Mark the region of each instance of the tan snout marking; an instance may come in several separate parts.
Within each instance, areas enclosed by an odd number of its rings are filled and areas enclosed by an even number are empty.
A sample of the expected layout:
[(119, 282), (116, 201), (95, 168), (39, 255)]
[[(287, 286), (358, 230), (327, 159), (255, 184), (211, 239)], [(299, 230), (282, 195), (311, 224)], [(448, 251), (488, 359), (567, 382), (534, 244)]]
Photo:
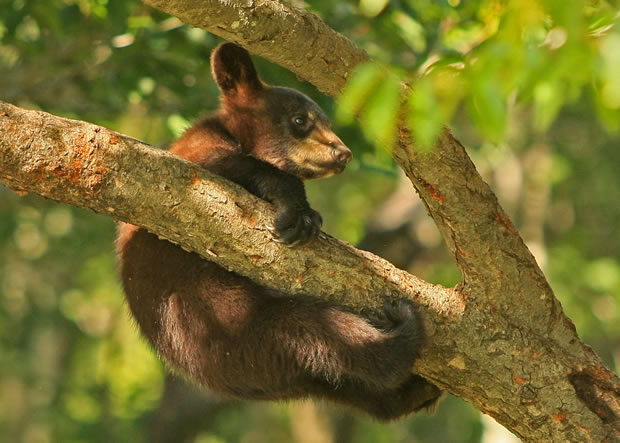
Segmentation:
[(334, 154), (334, 150), (339, 147), (345, 147), (344, 143), (330, 129), (318, 123), (306, 139), (300, 141), (296, 148), (290, 152), (289, 157), (294, 163), (304, 168), (313, 172), (313, 176), (307, 178), (320, 178), (329, 176), (342, 171), (344, 166), (335, 159)]
[(312, 171), (317, 174), (317, 178), (331, 175), (330, 169), (333, 165), (332, 147), (311, 137), (310, 137), (298, 143), (294, 150), (290, 150), (289, 158), (297, 165), (301, 167)]
[(345, 145), (342, 141), (331, 129), (326, 127), (320, 123), (317, 123), (314, 129), (310, 135), (310, 138), (314, 139), (320, 143), (330, 146)]

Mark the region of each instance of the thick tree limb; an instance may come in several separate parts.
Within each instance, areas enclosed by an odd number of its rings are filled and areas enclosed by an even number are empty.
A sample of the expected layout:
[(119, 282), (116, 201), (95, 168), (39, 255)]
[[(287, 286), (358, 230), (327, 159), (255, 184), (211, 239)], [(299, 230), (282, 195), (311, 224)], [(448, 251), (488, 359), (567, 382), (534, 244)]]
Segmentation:
[(381, 304), (381, 296), (369, 300), (368, 294), (388, 295), (401, 293), (404, 281), (410, 298), (421, 292), (435, 295), (428, 298), (435, 310), (454, 311), (459, 306), (449, 306), (450, 298), (448, 289), (431, 285), (395, 268), (383, 259), (359, 250), (326, 235), (304, 246), (289, 248), (274, 242), (265, 226), (273, 223), (273, 211), (267, 203), (253, 196), (239, 186), (164, 151), (154, 149), (134, 139), (92, 124), (58, 117), (39, 111), (28, 111), (0, 102), (0, 182), (16, 190), (33, 192), (48, 198), (81, 207), (142, 226), (225, 267), (257, 280), (266, 285), (293, 293), (303, 292), (326, 298), (330, 297), (358, 309)]
[[(271, 242), (264, 226), (272, 219), (269, 207), (228, 182), (164, 153), (149, 151), (139, 142), (95, 126), (4, 105), (0, 108), (0, 181), (16, 189), (27, 190), (139, 224), (214, 261), (272, 287), (328, 297), (360, 309), (375, 306), (385, 293), (413, 297), (423, 306), (429, 339), (415, 371), (488, 413), (526, 441), (612, 441), (618, 437), (619, 380), (577, 336), (571, 321), (566, 318), (538, 266), (492, 194), (475, 170), (461, 145), (446, 130), (434, 152), (424, 155), (413, 150), (404, 131), (395, 155), (430, 210), (463, 272), (464, 282), (453, 290), (433, 286), (394, 268), (383, 260), (327, 237), (300, 248), (286, 248)], [(331, 95), (339, 92), (350, 70), (367, 56), (312, 15), (275, 1), (173, 1), (145, 0), (191, 24), (221, 35), (290, 69)]]

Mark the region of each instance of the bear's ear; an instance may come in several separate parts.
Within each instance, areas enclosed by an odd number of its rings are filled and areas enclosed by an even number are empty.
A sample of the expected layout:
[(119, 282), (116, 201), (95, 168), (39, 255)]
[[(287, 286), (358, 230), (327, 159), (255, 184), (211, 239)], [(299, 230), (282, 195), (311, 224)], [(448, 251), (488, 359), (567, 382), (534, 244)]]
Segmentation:
[(211, 64), (213, 76), (223, 94), (228, 98), (244, 101), (254, 97), (263, 90), (263, 85), (257, 74), (256, 70), (249, 54), (246, 50), (232, 43), (223, 43), (214, 50), (211, 57)]

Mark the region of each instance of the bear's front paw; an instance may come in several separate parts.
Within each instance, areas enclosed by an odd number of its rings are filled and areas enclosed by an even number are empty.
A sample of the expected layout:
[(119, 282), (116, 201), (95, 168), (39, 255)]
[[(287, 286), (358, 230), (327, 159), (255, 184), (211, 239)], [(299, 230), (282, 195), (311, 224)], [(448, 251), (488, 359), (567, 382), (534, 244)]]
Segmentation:
[(322, 217), (318, 212), (309, 207), (302, 211), (289, 208), (280, 210), (277, 214), (275, 222), (275, 227), (268, 227), (276, 242), (284, 243), (288, 246), (294, 246), (306, 243), (311, 239), (317, 236), (322, 225)]

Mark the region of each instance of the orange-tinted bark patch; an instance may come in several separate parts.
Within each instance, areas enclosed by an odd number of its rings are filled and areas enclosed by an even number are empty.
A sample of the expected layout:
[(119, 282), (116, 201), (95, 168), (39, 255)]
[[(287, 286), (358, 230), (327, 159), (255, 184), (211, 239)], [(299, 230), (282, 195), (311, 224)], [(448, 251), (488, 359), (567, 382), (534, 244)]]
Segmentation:
[(437, 186), (421, 178), (418, 179), (418, 180), (428, 193), (431, 199), (438, 202), (443, 204), (445, 201), (445, 197), (442, 195)]
[(496, 215), (495, 219), (496, 223), (500, 224), (505, 227), (508, 231), (512, 233), (516, 233), (517, 232), (515, 228), (510, 219), (509, 219), (505, 213), (501, 212), (497, 212)]
[(562, 413), (558, 413), (560, 414), (552, 414), (553, 419), (557, 421), (558, 422), (563, 422), (567, 418), (566, 414)]
[(513, 376), (513, 380), (516, 381), (514, 382), (520, 385), (526, 383), (527, 381), (527, 380), (517, 376)]

